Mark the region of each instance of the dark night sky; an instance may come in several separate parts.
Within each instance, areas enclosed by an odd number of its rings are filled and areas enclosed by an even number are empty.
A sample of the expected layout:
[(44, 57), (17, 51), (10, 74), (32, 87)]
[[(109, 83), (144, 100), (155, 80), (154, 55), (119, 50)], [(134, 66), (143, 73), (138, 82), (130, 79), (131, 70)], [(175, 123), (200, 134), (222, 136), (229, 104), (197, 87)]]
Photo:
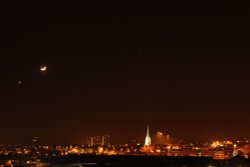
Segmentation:
[[(1, 79), (0, 86), (0, 129), (1, 133), (0, 142), (27, 142), (34, 136), (39, 136), (44, 143), (54, 143), (58, 142), (73, 143), (84, 143), (87, 137), (93, 135), (110, 134), (114, 142), (127, 142), (133, 139), (143, 140), (148, 123), (153, 133), (158, 130), (166, 131), (172, 135), (197, 140), (216, 138), (239, 137), (250, 137), (249, 129), (250, 125), (250, 92), (249, 9), (247, 4), (186, 4), (149, 4), (145, 3), (123, 4), (112, 4), (96, 2), (85, 4), (73, 4), (65, 1), (57, 4), (17, 3), (1, 5), (0, 70)], [(49, 67), (45, 75), (39, 71), (40, 64), (45, 64)], [(22, 85), (17, 84), (18, 80), (22, 81)]]

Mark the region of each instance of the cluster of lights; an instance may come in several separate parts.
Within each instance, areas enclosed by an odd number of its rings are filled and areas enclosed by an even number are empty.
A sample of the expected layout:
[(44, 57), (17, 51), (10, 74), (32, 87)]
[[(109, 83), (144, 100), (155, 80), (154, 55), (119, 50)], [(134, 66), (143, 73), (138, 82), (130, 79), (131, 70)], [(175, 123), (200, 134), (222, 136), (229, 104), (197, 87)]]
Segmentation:
[(220, 141), (214, 141), (213, 143), (212, 141), (211, 147), (214, 148), (219, 147), (223, 147), (225, 145)]

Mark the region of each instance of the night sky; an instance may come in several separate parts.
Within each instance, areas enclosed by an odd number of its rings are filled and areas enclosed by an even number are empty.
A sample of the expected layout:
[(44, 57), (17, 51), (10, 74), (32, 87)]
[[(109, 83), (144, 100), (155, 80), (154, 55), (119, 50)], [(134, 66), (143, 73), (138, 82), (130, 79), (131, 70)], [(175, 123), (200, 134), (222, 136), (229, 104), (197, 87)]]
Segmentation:
[[(250, 56), (249, 43), (250, 33), (249, 20), (250, 16), (248, 4), (209, 4), (204, 2), (200, 4), (161, 4), (153, 3), (113, 4), (106, 2), (98, 2), (75, 4), (64, 1), (56, 4), (20, 3), (1, 5), (0, 50), (0, 74), (1, 78), (0, 87), (0, 129), (1, 133), (0, 142), (5, 143), (28, 143), (34, 136), (38, 136), (43, 143), (86, 143), (86, 138), (92, 135), (99, 135), (110, 134), (114, 143), (124, 143), (136, 139), (142, 142), (146, 132), (146, 126), (150, 125), (151, 133), (158, 131), (167, 132), (174, 137), (181, 137), (194, 140), (205, 140), (214, 138), (245, 137), (250, 137)], [(43, 64), (49, 68), (46, 72), (42, 72), (38, 69)]]

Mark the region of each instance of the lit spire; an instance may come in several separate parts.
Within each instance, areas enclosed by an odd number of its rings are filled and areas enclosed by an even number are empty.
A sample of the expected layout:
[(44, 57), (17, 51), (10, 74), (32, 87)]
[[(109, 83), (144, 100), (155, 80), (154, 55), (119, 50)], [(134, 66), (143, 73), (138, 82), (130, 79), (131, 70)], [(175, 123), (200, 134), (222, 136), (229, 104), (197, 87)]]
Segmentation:
[(151, 139), (149, 131), (149, 126), (147, 126), (147, 128), (145, 140), (145, 144), (143, 145), (147, 146), (150, 146), (151, 144)]

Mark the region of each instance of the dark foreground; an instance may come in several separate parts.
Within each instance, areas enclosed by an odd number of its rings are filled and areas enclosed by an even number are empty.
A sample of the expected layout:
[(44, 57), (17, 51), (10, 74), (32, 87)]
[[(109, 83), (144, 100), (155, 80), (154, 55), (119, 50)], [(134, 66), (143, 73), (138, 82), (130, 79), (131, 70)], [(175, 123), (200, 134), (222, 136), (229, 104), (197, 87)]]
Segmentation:
[(70, 156), (44, 158), (43, 161), (51, 164), (51, 166), (63, 166), (86, 167), (90, 166), (95, 167), (250, 167), (250, 160), (239, 156), (237, 156), (229, 160), (225, 160), (221, 161), (215, 160), (209, 157), (177, 157), (155, 156), (116, 156), (84, 155), (68, 155)]

